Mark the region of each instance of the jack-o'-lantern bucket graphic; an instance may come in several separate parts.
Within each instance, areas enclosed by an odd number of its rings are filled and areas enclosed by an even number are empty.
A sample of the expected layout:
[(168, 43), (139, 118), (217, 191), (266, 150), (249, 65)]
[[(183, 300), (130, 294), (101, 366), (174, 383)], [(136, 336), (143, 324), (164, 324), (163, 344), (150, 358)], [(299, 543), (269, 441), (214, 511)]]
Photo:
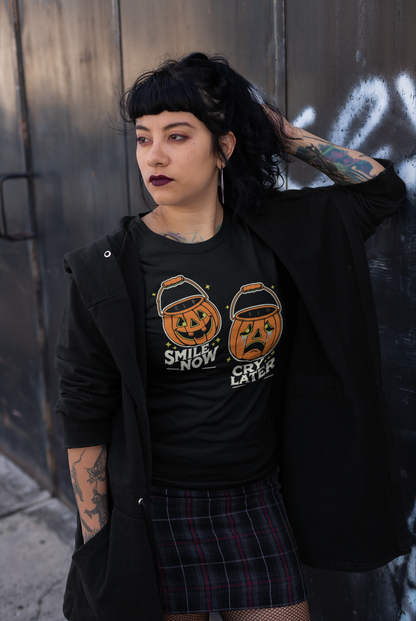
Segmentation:
[[(198, 284), (182, 275), (178, 275), (161, 283), (157, 298), (157, 311), (163, 322), (163, 328), (168, 338), (176, 344), (189, 347), (206, 343), (212, 340), (218, 333), (221, 327), (221, 317), (219, 311), (209, 299), (207, 294)], [(186, 282), (196, 288), (199, 294), (183, 298), (162, 309), (161, 299), (164, 291), (169, 288), (177, 287)]]
[[(283, 322), (281, 315), (281, 305), (276, 293), (261, 283), (254, 283), (241, 287), (239, 291), (234, 297), (230, 309), (230, 318), (232, 322), (229, 337), (229, 351), (236, 360), (251, 360), (265, 357), (271, 352), (279, 340), (282, 332)], [(266, 291), (272, 296), (276, 304), (263, 304), (246, 308), (234, 313), (236, 304), (241, 295), (256, 293), (260, 291)]]

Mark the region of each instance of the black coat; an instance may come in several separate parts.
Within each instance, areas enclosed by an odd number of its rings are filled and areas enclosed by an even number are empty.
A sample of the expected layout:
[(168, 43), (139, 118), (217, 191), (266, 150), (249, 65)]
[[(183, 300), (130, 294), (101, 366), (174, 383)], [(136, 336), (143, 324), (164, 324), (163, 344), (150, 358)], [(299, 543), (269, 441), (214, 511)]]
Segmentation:
[[(335, 186), (276, 193), (260, 214), (253, 213), (243, 216), (249, 226), (272, 248), (286, 273), (288, 286), (295, 286), (299, 296), (297, 327), (286, 387), (283, 416), (279, 417), (282, 492), (302, 561), (314, 567), (347, 571), (367, 571), (409, 552), (408, 534), (402, 508), (400, 480), (389, 422), (382, 393), (379, 338), (369, 272), (363, 241), (398, 207), (406, 189), (390, 165), (375, 180), (345, 187)], [(125, 228), (131, 218), (123, 218), (119, 231), (65, 256), (65, 268), (72, 276), (57, 346), (57, 368), (61, 376), (58, 410), (63, 415), (66, 447), (77, 447), (109, 443), (109, 481), (112, 499), (111, 521), (94, 537), (83, 546), (79, 527), (63, 610), (71, 621), (161, 620), (162, 616), (153, 559), (154, 543), (148, 511), (151, 470), (150, 434), (146, 408), (146, 371), (144, 288), (138, 253)]]

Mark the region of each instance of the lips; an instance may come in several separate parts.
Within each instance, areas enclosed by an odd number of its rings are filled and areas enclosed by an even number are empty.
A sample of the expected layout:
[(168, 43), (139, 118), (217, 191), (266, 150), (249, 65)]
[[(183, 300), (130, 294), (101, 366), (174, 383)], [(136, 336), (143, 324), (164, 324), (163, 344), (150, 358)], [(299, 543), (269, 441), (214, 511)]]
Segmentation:
[(154, 186), (162, 186), (167, 184), (174, 180), (170, 178), (163, 175), (156, 176), (152, 175), (149, 178), (149, 182)]

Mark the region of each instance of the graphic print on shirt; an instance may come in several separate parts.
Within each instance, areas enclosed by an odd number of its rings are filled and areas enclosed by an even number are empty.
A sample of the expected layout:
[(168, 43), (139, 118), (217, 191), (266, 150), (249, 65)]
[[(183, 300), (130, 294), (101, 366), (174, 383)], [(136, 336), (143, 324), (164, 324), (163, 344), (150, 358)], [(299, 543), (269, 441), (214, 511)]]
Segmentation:
[[(230, 309), (230, 319), (232, 323), (229, 334), (229, 350), (233, 358), (238, 361), (251, 361), (234, 366), (231, 377), (231, 387), (241, 386), (259, 379), (268, 377), (275, 365), (274, 348), (282, 335), (283, 322), (281, 314), (281, 303), (275, 292), (260, 282), (243, 285), (233, 299)], [(257, 293), (261, 291), (265, 291), (272, 296), (275, 303), (251, 305), (235, 312), (236, 304), (242, 295)]]
[[(157, 296), (157, 311), (162, 320), (164, 332), (168, 338), (174, 345), (173, 350), (165, 351), (165, 362), (169, 365), (179, 361), (181, 370), (193, 368), (198, 368), (203, 365), (214, 361), (218, 347), (209, 350), (209, 344), (219, 333), (222, 323), (221, 316), (217, 308), (209, 299), (208, 295), (196, 282), (181, 275), (162, 281)], [(179, 287), (185, 282), (196, 288), (200, 295), (189, 295), (181, 298), (179, 293), (179, 299), (164, 308), (162, 306), (162, 294), (168, 289)], [(176, 345), (190, 349), (178, 351)]]

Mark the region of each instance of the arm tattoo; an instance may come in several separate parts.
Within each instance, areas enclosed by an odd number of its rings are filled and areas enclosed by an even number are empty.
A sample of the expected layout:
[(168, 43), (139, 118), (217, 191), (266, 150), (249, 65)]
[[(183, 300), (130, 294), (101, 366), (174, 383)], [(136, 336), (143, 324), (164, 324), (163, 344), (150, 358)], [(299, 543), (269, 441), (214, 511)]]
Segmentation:
[(84, 544), (96, 534), (99, 532), (99, 529), (94, 529), (90, 528), (86, 522), (81, 518), (80, 517), (83, 528), (83, 538)]
[[(97, 488), (100, 484), (102, 489), (106, 490), (107, 468), (106, 470), (107, 458), (107, 445), (101, 445), (99, 454), (91, 468), (85, 467), (88, 478), (86, 482), (92, 486), (92, 500), (90, 495), (90, 491), (83, 488), (88, 498), (85, 498), (79, 480), (80, 471), (77, 472), (76, 467), (81, 461), (87, 449), (84, 449), (78, 460), (73, 462), (71, 466), (71, 476), (74, 492), (76, 496), (81, 521), (84, 544), (101, 530), (108, 520), (109, 513), (108, 500), (108, 494), (99, 492)], [(94, 506), (93, 510), (85, 509), (80, 505), (86, 502), (89, 507), (91, 501)], [(85, 519), (87, 515), (95, 524), (89, 525)], [(99, 526), (93, 518), (97, 515)]]
[(302, 146), (298, 148), (296, 154), (299, 158), (323, 172), (328, 176), (337, 184), (344, 185), (363, 182), (372, 178), (377, 175), (372, 174), (373, 166), (367, 159), (355, 158), (351, 157), (348, 150), (334, 145), (325, 141), (321, 141), (318, 145), (311, 144), (307, 146)]
[(107, 452), (106, 445), (102, 445), (100, 453), (95, 462), (93, 468), (86, 468), (89, 476), (87, 482), (91, 484), (95, 483), (98, 481), (105, 481), (107, 475), (106, 470), (106, 466)]
[(71, 478), (74, 492), (81, 502), (83, 502), (83, 495), (82, 490), (79, 484), (76, 470), (76, 466), (81, 460), (85, 452), (85, 449), (81, 454), (81, 455), (78, 461), (73, 462), (70, 473), (71, 473)]
[(93, 533), (94, 531), (85, 521), (81, 516), (80, 519), (80, 520), (83, 527), (87, 533)]
[(101, 529), (105, 525), (108, 520), (108, 494), (100, 494), (95, 488), (93, 491), (93, 497), (92, 501), (95, 507), (92, 511), (86, 510), (84, 512), (87, 516), (91, 518), (95, 513), (98, 517)]

